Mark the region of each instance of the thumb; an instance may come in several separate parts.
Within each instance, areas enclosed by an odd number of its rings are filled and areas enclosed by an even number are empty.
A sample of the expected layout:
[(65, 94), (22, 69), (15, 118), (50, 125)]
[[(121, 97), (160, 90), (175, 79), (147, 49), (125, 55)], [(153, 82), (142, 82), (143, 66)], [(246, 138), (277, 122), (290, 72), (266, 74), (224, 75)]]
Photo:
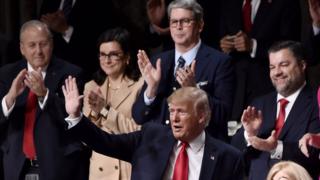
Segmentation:
[(194, 74), (195, 72), (196, 60), (193, 60), (191, 66), (191, 70)]

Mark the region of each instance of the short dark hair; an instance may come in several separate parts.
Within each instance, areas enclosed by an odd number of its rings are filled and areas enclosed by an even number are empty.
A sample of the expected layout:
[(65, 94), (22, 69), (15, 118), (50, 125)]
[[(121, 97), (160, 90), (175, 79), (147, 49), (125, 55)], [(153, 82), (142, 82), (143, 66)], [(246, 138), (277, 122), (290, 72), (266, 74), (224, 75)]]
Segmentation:
[[(118, 42), (125, 56), (129, 56), (129, 64), (125, 67), (124, 74), (126, 76), (130, 79), (136, 81), (139, 79), (140, 75), (140, 71), (138, 70), (136, 56), (134, 56), (131, 48), (132, 44), (130, 34), (127, 30), (123, 28), (118, 27), (106, 31), (102, 33), (98, 39), (97, 44), (97, 48), (99, 49), (101, 44), (114, 41)], [(100, 66), (98, 70), (93, 76), (93, 80), (99, 85), (102, 85), (105, 80), (106, 76), (107, 76)]]
[(287, 49), (291, 52), (298, 62), (305, 61), (306, 61), (306, 53), (304, 48), (300, 42), (292, 41), (280, 41), (275, 43), (269, 48), (268, 53), (268, 54), (277, 52), (284, 49)]

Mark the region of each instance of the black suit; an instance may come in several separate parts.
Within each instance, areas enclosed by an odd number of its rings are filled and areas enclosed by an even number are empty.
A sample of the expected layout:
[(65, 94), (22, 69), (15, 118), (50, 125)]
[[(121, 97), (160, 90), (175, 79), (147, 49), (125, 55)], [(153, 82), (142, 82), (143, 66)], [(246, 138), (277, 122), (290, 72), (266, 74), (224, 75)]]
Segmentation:
[[(279, 140), (283, 141), (284, 149), (282, 159), (295, 161), (303, 165), (315, 179), (320, 172), (319, 164), (320, 162), (318, 158), (308, 159), (303, 156), (298, 147), (298, 141), (305, 133), (310, 132), (315, 133), (320, 131), (319, 112), (315, 94), (307, 85), (300, 93), (295, 101), (282, 129), (279, 136)], [(247, 148), (243, 133), (244, 133), (243, 129), (240, 129), (235, 136), (232, 143), (243, 151), (251, 164), (249, 171), (249, 179), (255, 180), (258, 179), (265, 179), (269, 170), (274, 163), (278, 161), (270, 159), (270, 153), (258, 151), (251, 147)], [(277, 105), (277, 93), (271, 93), (255, 100), (251, 105), (262, 111), (263, 116), (263, 120), (261, 128), (258, 134), (259, 137), (266, 138), (270, 136), (272, 130), (274, 130), (276, 121)]]
[[(252, 29), (248, 36), (250, 38), (256, 39), (257, 43), (256, 58), (251, 58), (249, 52), (233, 52), (230, 54), (233, 58), (235, 66), (236, 80), (237, 85), (232, 119), (240, 119), (243, 109), (256, 97), (260, 96), (273, 90), (273, 88), (269, 77), (268, 52), (269, 47), (275, 42), (283, 40), (300, 40), (300, 30), (301, 22), (299, 2), (298, 0), (261, 0), (254, 20), (252, 24)], [(225, 0), (221, 2), (220, 38), (220, 39), (227, 35), (234, 35), (241, 30), (243, 31), (242, 8), (244, 0)]]
[[(63, 98), (61, 88), (66, 78), (70, 75), (80, 78), (81, 70), (77, 67), (58, 59), (53, 58), (50, 63), (46, 72), (45, 80), (45, 84), (49, 91), (49, 95), (45, 107), (41, 110), (38, 104), (37, 107), (36, 119), (34, 129), (34, 136), (36, 152), (40, 167), (40, 179), (49, 180), (53, 180), (62, 179), (60, 180), (80, 179), (84, 180), (88, 178), (88, 167), (89, 159), (88, 153), (82, 145), (65, 135), (65, 131), (66, 125), (64, 119), (66, 115)], [(14, 108), (8, 118), (5, 118), (1, 107), (0, 116), (0, 123), (6, 130), (2, 132), (5, 137), (1, 147), (3, 154), (4, 176), (4, 180), (18, 180), (21, 175), (26, 158), (22, 150), (24, 126), (24, 113), (29, 90), (27, 87), (24, 91), (16, 100)], [(12, 64), (6, 65), (0, 69), (0, 99), (2, 100), (5, 94), (8, 92), (13, 80), (22, 69), (27, 68), (27, 60), (22, 60)]]
[[(74, 28), (69, 44), (64, 40), (62, 34), (58, 33), (54, 33), (54, 54), (78, 66), (83, 68), (87, 79), (90, 79), (92, 73), (98, 70), (99, 65), (99, 61), (97, 57), (98, 52), (97, 49), (97, 40), (100, 34), (105, 30), (109, 28), (114, 27), (113, 16), (113, 10), (111, 1), (107, 1), (93, 0), (89, 1), (83, 0), (77, 0), (72, 8), (68, 21), (68, 24)], [(61, 0), (44, 0), (41, 7), (41, 15), (48, 13), (52, 13), (58, 11)]]
[[(195, 79), (201, 89), (207, 92), (209, 97), (209, 101), (212, 108), (212, 116), (211, 121), (207, 130), (213, 137), (226, 140), (227, 136), (227, 122), (229, 119), (229, 115), (231, 111), (233, 90), (233, 69), (230, 62), (230, 58), (222, 53), (203, 44), (201, 44), (196, 56), (195, 75)], [(175, 79), (174, 74), (175, 61), (174, 60), (176, 51), (172, 50), (160, 54), (151, 59), (154, 66), (156, 61), (159, 57), (161, 60), (161, 78), (156, 98), (152, 104), (148, 106), (145, 104), (143, 95), (147, 87), (145, 83), (141, 92), (133, 106), (133, 118), (138, 124), (142, 124), (148, 121), (155, 121), (160, 123), (167, 124), (169, 118), (168, 108), (166, 99), (170, 96), (176, 83), (174, 83)]]
[[(174, 146), (177, 141), (174, 137), (170, 128), (156, 123), (148, 123), (143, 126), (142, 130), (127, 134), (117, 135), (107, 133), (98, 128), (94, 124), (84, 117), (79, 124), (69, 130), (72, 136), (77, 137), (95, 151), (106, 155), (130, 162), (132, 165), (132, 180), (159, 180), (163, 178), (168, 163)], [(243, 169), (243, 162), (240, 153), (233, 147), (213, 138), (208, 134), (206, 134), (203, 159), (202, 160), (200, 175), (200, 180), (213, 180), (217, 179), (230, 180), (239, 180), (243, 179), (244, 172)]]

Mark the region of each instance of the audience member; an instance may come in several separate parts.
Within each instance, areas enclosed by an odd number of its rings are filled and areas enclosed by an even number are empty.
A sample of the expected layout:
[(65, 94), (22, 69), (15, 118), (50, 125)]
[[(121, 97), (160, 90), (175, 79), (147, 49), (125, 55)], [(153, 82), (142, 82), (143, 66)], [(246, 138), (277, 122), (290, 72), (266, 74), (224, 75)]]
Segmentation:
[(85, 0), (43, 0), (40, 13), (40, 20), (47, 24), (53, 32), (54, 36), (54, 45), (55, 43), (54, 51), (55, 55), (64, 59), (83, 68), (87, 79), (98, 69), (99, 65), (94, 59), (96, 59), (96, 41), (101, 33), (105, 30), (114, 26), (115, 22), (113, 21), (114, 17), (113, 5), (111, 1), (92, 0), (89, 2)]
[(318, 164), (320, 163), (319, 159), (301, 159), (301, 152), (297, 153), (293, 150), (299, 150), (298, 145), (299, 140), (306, 132), (320, 132), (320, 126), (317, 105), (315, 99), (315, 95), (305, 80), (305, 70), (306, 66), (304, 53), (300, 43), (291, 41), (285, 41), (274, 44), (269, 51), (270, 77), (274, 86), (276, 91), (261, 97), (254, 100), (253, 103), (244, 110), (241, 120), (243, 127), (238, 131), (233, 140), (233, 144), (243, 150), (248, 161), (249, 175), (249, 180), (265, 179), (270, 167), (276, 162), (280, 160), (290, 160), (295, 161), (304, 166), (315, 179), (320, 171)]
[(138, 124), (142, 124), (148, 121), (153, 121), (165, 124), (169, 123), (168, 119), (169, 115), (166, 99), (176, 88), (189, 86), (198, 87), (204, 90), (208, 93), (210, 102), (212, 109), (212, 120), (208, 127), (208, 132), (214, 137), (225, 140), (227, 137), (227, 121), (231, 112), (233, 89), (233, 69), (231, 65), (229, 57), (220, 52), (205, 45), (200, 39), (200, 34), (204, 26), (203, 17), (203, 11), (200, 5), (195, 1), (186, 1), (174, 0), (168, 7), (168, 11), (170, 22), (170, 30), (171, 36), (175, 44), (175, 49), (162, 53), (152, 58), (151, 62), (144, 51), (138, 51), (138, 62), (139, 68), (145, 80), (145, 84), (138, 98), (133, 107), (133, 117)]
[(167, 126), (157, 123), (146, 123), (142, 128), (142, 130), (127, 134), (115, 135), (105, 132), (98, 128), (84, 117), (80, 117), (80, 98), (78, 92), (76, 83), (74, 78), (69, 77), (63, 89), (66, 101), (66, 109), (70, 116), (66, 120), (70, 124), (69, 129), (70, 134), (87, 144), (91, 148), (100, 153), (127, 161), (132, 164), (132, 180), (169, 179), (201, 179), (206, 180), (210, 179), (239, 180), (243, 179), (243, 163), (240, 152), (229, 145), (213, 138), (204, 130), (210, 119), (210, 108), (208, 98), (206, 92), (198, 88), (192, 87), (187, 87), (181, 88), (174, 92), (168, 99), (171, 125), (171, 129)]
[(267, 177), (267, 180), (312, 180), (312, 179), (307, 171), (300, 165), (291, 161), (282, 161), (280, 162), (275, 164), (270, 170)]
[(50, 179), (68, 180), (73, 179), (88, 179), (88, 167), (89, 161), (88, 150), (80, 143), (71, 139), (65, 132), (66, 122), (62, 121), (66, 113), (64, 107), (64, 100), (60, 98), (62, 94), (61, 87), (64, 79), (69, 75), (75, 76), (80, 78), (81, 69), (52, 56), (53, 43), (51, 34), (46, 24), (36, 20), (27, 21), (21, 28), (20, 35), (20, 49), (24, 59), (15, 63), (6, 65), (0, 69), (0, 96), (2, 104), (0, 110), (0, 124), (5, 127), (4, 133), (4, 141), (1, 148), (3, 151), (4, 180), (11, 180), (32, 179), (36, 180), (43, 179), (49, 180)]
[(236, 79), (235, 96), (231, 119), (239, 121), (243, 110), (254, 98), (272, 91), (273, 89), (269, 76), (268, 61), (268, 48), (275, 42), (285, 40), (300, 40), (300, 35), (301, 17), (299, 4), (299, 0), (221, 0), (220, 39), (220, 47), (223, 52), (231, 54), (235, 70)]
[[(131, 112), (132, 106), (143, 84), (143, 80), (140, 76), (136, 63), (131, 56), (130, 38), (129, 33), (127, 30), (120, 28), (114, 28), (103, 33), (98, 40), (100, 67), (96, 75), (96, 78), (85, 84), (83, 113), (87, 117), (99, 127), (106, 132), (114, 134), (127, 133), (138, 130), (139, 127), (131, 117)], [(104, 179), (113, 180), (130, 179), (131, 171), (131, 166), (129, 163), (93, 152), (91, 157), (90, 166), (89, 179), (92, 180)]]

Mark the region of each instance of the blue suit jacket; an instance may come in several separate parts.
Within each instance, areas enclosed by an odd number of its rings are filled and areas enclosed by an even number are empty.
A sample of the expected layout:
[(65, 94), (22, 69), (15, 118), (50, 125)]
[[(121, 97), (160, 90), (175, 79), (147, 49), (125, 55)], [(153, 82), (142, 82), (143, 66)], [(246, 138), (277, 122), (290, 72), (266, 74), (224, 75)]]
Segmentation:
[[(279, 136), (279, 140), (283, 141), (284, 147), (282, 160), (291, 160), (303, 165), (315, 179), (320, 174), (319, 162), (318, 158), (305, 158), (299, 149), (298, 144), (299, 139), (307, 132), (320, 132), (320, 123), (318, 115), (319, 115), (315, 93), (307, 86), (305, 86), (297, 98), (287, 118)], [(243, 129), (240, 129), (233, 139), (232, 144), (238, 147), (244, 152), (247, 159), (251, 164), (249, 168), (249, 179), (255, 180), (260, 179), (265, 179), (269, 170), (273, 164), (279, 160), (270, 159), (270, 153), (259, 151), (251, 147), (247, 148), (243, 134)], [(276, 120), (277, 97), (277, 93), (274, 92), (254, 100), (251, 105), (262, 111), (263, 117), (262, 127), (259, 132), (258, 136), (264, 138), (269, 137), (275, 126)]]
[[(141, 131), (137, 131), (132, 133), (119, 135), (110, 134), (101, 130), (92, 123), (87, 118), (83, 117), (79, 124), (69, 130), (70, 136), (76, 137), (82, 141), (95, 151), (102, 154), (124, 160), (130, 162), (132, 165), (132, 180), (162, 180), (174, 146), (177, 140), (174, 137), (170, 128), (166, 126), (156, 123), (147, 123), (143, 126)], [(204, 150), (204, 154), (201, 167), (200, 180), (222, 179), (225, 180), (243, 180), (244, 170), (242, 158), (240, 152), (231, 146), (213, 138), (206, 134)]]
[[(72, 179), (83, 180), (88, 179), (88, 171), (89, 155), (82, 144), (69, 138), (65, 134), (66, 124), (64, 120), (66, 116), (64, 105), (63, 96), (61, 88), (69, 74), (80, 79), (81, 69), (75, 66), (65, 62), (59, 59), (53, 58), (50, 63), (46, 72), (45, 83), (49, 90), (49, 94), (46, 105), (42, 111), (38, 105), (34, 130), (34, 137), (37, 156), (40, 166), (40, 179), (51, 180), (55, 180), (59, 179), (64, 180)], [(15, 107), (8, 118), (5, 118), (1, 107), (0, 110), (0, 125), (6, 130), (0, 133), (5, 137), (1, 143), (1, 150), (3, 153), (4, 179), (7, 180), (18, 180), (26, 160), (25, 156), (22, 150), (24, 126), (24, 120), (25, 108), (29, 90), (27, 87), (24, 92), (16, 99)], [(4, 66), (0, 69), (0, 99), (2, 100), (5, 94), (8, 92), (13, 80), (22, 69), (27, 68), (27, 60), (22, 60), (15, 63)]]
[[(200, 87), (202, 89), (208, 93), (210, 103), (212, 111), (212, 118), (207, 130), (213, 137), (225, 140), (227, 137), (227, 121), (229, 120), (231, 111), (233, 95), (233, 85), (234, 81), (233, 73), (233, 69), (231, 65), (230, 58), (224, 54), (203, 44), (202, 43), (196, 56), (195, 77), (196, 82)], [(166, 99), (170, 96), (173, 91), (174, 81), (175, 79), (174, 74), (175, 60), (174, 62), (175, 52), (176, 51), (172, 50), (160, 54), (152, 59), (152, 64), (155, 65), (157, 59), (161, 58), (161, 78), (156, 98), (152, 104), (148, 106), (145, 104), (143, 95), (147, 86), (145, 84), (139, 96), (133, 106), (133, 118), (138, 124), (142, 124), (148, 121), (153, 121), (165, 124), (168, 124), (164, 122), (169, 119), (168, 107)]]

